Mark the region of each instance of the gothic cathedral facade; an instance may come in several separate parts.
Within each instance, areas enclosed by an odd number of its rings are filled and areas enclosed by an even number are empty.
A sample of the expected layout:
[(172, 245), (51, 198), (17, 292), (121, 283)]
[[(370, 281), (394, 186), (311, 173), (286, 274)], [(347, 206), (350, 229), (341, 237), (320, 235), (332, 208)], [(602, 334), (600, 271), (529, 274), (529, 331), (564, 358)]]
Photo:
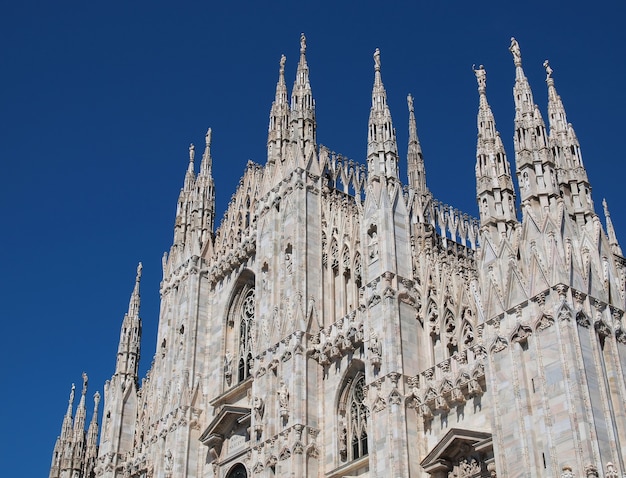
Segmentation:
[(249, 162), (218, 229), (214, 229), (215, 204), (210, 129), (198, 169), (193, 144), (177, 206), (173, 244), (164, 257), (157, 345), (153, 363), (145, 378), (138, 378), (141, 331), (139, 296), (141, 265), (122, 326), (114, 374), (104, 387), (102, 416), (98, 422), (99, 393), (86, 431), (86, 376), (78, 407), (73, 411), (74, 386), (53, 455), (50, 478), (394, 477), (468, 478), (473, 477), (621, 477), (626, 474), (626, 386), (625, 261), (604, 202), (605, 226), (597, 215), (577, 138), (565, 112), (547, 61), (548, 125), (544, 122), (523, 69), (519, 44), (513, 39), (510, 47), (515, 67), (515, 175), (519, 194), (486, 94), (485, 68), (475, 69), (479, 93), (476, 188), (480, 219), (475, 219), (435, 199), (429, 189), (410, 95), (407, 183), (403, 184), (395, 132), (382, 79), (380, 53), (374, 53), (374, 78), (365, 165), (351, 161), (317, 144), (315, 110), (303, 34), (295, 82), (289, 97), (282, 56), (275, 98), (271, 107), (265, 165)]

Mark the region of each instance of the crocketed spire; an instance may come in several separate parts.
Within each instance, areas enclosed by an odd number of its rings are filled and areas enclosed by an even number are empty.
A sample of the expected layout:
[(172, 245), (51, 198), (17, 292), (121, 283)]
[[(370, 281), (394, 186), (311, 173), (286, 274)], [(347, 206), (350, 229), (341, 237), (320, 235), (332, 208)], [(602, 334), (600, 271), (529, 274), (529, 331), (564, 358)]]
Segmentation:
[(556, 167), (559, 172), (558, 177), (559, 187), (564, 198), (567, 211), (576, 218), (577, 223), (582, 224), (593, 218), (595, 214), (591, 194), (591, 190), (586, 171), (583, 164), (580, 146), (572, 125), (567, 120), (565, 109), (560, 96), (557, 92), (555, 87), (552, 68), (546, 59), (544, 65), (546, 72), (546, 81), (548, 88), (548, 112), (550, 128), (549, 140)]
[(373, 56), (375, 77), (372, 93), (372, 103), (368, 125), (368, 169), (369, 177), (384, 177), (395, 180), (399, 179), (398, 174), (398, 153), (395, 130), (393, 126), (390, 110), (387, 104), (387, 95), (382, 81), (381, 72), (380, 50), (376, 49)]
[(541, 211), (559, 195), (554, 159), (548, 145), (548, 140), (544, 121), (539, 110), (534, 101), (531, 89), (522, 67), (521, 51), (518, 42), (512, 37), (510, 48), (516, 69), (516, 76), (515, 85), (513, 90), (516, 110), (515, 117), (515, 131), (514, 140), (516, 160), (516, 166), (521, 198), (523, 203), (530, 199), (541, 204)]
[(414, 99), (410, 93), (407, 97), (407, 101), (409, 112), (409, 136), (407, 160), (407, 170), (409, 186), (422, 193), (427, 191), (425, 176), (425, 169), (422, 151), (417, 132), (416, 122), (414, 108)]
[(516, 222), (515, 207), (515, 196), (510, 167), (500, 135), (496, 128), (495, 119), (486, 97), (486, 71), (481, 64), (478, 69), (473, 68), (478, 83), (479, 101), (479, 108), (477, 118), (478, 133), (476, 159), (477, 199), (479, 203), (481, 224), (484, 226), (490, 224), (495, 225), (500, 234), (505, 232), (505, 224)]

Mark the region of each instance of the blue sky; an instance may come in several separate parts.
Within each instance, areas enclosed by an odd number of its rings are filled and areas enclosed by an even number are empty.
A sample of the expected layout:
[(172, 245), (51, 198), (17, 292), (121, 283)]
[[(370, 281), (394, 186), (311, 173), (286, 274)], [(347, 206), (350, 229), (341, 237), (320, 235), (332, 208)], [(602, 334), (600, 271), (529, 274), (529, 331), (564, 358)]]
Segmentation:
[(282, 52), (287, 55), (287, 85), (293, 82), (302, 30), (308, 38), (307, 56), (317, 111), (319, 142), (362, 163), (366, 152), (366, 131), (373, 77), (372, 51), (380, 47), (383, 76), (403, 158), (407, 139), (406, 93), (414, 94), (418, 130), (425, 157), (428, 184), (438, 199), (476, 215), (474, 170), (478, 97), (471, 64), (486, 65), (489, 97), (510, 161), (514, 161), (512, 145), (514, 68), (508, 48), (511, 36), (517, 37), (535, 97), (546, 119), (545, 58), (550, 58), (557, 87), (581, 143), (598, 213), (606, 196), (619, 237), (626, 246), (626, 213), (621, 195), (625, 176), (624, 113), (626, 107), (625, 6), (624, 2), (508, 2), (487, 0), (480, 2), (452, 1), (370, 2), (151, 2), (5, 1), (0, 3), (0, 62), (0, 155), (4, 180), (0, 193), (3, 263), (0, 282), (4, 344), (0, 352), (4, 391), (0, 404), (4, 476), (46, 476), (72, 382), (79, 384), (83, 370), (90, 375), (89, 398), (113, 372), (120, 326), (134, 282), (137, 261), (144, 261), (141, 315), (144, 324), (141, 374), (145, 374), (153, 354), (158, 317), (161, 256), (171, 243), (176, 201), (187, 164), (189, 142), (202, 149), (206, 127), (212, 127), (218, 222), (248, 160), (264, 164), (268, 117)]

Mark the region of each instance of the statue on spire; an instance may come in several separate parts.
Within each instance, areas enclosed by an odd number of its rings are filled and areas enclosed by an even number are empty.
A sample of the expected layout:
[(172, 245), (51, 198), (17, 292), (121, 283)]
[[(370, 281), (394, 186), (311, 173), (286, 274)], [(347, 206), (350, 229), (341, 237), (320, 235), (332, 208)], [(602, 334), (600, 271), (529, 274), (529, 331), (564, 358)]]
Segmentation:
[[(284, 75), (286, 59), (286, 57), (283, 53), (283, 55), (281, 55), (280, 64), (280, 71), (279, 71), (281, 76)], [(302, 47), (302, 37), (301, 39), (301, 49)], [(306, 44), (305, 47), (306, 49)]]
[(211, 145), (212, 133), (212, 129), (209, 127), (205, 136), (205, 142), (206, 146), (210, 146)]
[(84, 371), (82, 374), (83, 382), (82, 395), (86, 395), (87, 389), (88, 377), (86, 373)]
[(478, 83), (479, 89), (480, 90), (482, 89), (486, 89), (486, 72), (483, 65), (480, 65), (478, 69), (475, 68), (475, 64), (472, 67), (476, 77)]
[(194, 162), (195, 152), (195, 147), (193, 143), (189, 145), (189, 157), (190, 163), (192, 163)]
[(547, 76), (546, 77), (546, 81), (550, 80), (552, 77), (553, 70), (550, 66), (549, 63), (550, 62), (546, 59), (543, 64), (544, 67), (546, 71)]
[(380, 71), (381, 66), (380, 57), (380, 51), (377, 47), (376, 49), (373, 56), (375, 65), (375, 71)]
[(414, 112), (414, 101), (412, 95), (409, 93), (407, 96), (407, 101), (409, 112)]
[(518, 41), (513, 37), (511, 37), (511, 44), (509, 48), (513, 56), (514, 60), (514, 64), (517, 66), (521, 66), (522, 61), (521, 58), (521, 52)]
[[(139, 262), (137, 267), (136, 282), (140, 282), (141, 277), (142, 273), (142, 269), (143, 267), (141, 262)], [(85, 373), (84, 375), (86, 376)], [(192, 146), (193, 148), (193, 145)]]
[[(301, 54), (304, 54), (306, 51), (306, 37), (304, 33), (301, 33), (300, 42), (300, 50)], [(282, 63), (282, 59), (281, 57), (281, 61)]]

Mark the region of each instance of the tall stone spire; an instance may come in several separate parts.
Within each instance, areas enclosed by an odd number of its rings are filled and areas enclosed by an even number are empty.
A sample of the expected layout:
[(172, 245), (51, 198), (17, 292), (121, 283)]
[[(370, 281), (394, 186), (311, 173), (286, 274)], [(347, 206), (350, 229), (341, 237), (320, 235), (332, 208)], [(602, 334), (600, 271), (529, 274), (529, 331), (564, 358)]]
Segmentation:
[(203, 246), (209, 239), (214, 227), (215, 205), (215, 191), (214, 180), (212, 176), (212, 159), (211, 152), (212, 130), (208, 128), (205, 138), (205, 148), (200, 167), (200, 171), (196, 180), (196, 197), (194, 197), (194, 206), (191, 211), (196, 211), (196, 218), (201, 223), (193, 226), (200, 229), (200, 235)]
[(514, 140), (516, 159), (516, 167), (522, 204), (528, 204), (532, 206), (539, 206), (537, 212), (545, 210), (560, 195), (557, 182), (554, 159), (548, 145), (548, 140), (544, 121), (538, 108), (534, 102), (531, 89), (522, 67), (521, 53), (518, 42), (512, 37), (510, 49), (516, 69), (516, 76), (515, 85), (513, 90), (516, 110), (515, 117), (515, 129)]
[(72, 463), (71, 468), (73, 472), (80, 474), (82, 471), (84, 466), (85, 446), (85, 431), (86, 415), (85, 398), (87, 390), (87, 375), (83, 372), (82, 376), (83, 380), (83, 384), (80, 401), (76, 411), (74, 423), (72, 446)]
[(387, 98), (381, 75), (380, 50), (376, 49), (374, 53), (374, 66), (375, 76), (372, 94), (372, 103), (368, 125), (368, 150), (367, 154), (368, 174), (369, 179), (385, 177), (387, 179), (398, 180), (398, 153), (395, 130), (392, 123), (391, 113), (387, 104)]
[(291, 124), (293, 137), (291, 139), (299, 144), (304, 152), (308, 153), (310, 149), (315, 147), (316, 137), (315, 105), (312, 93), (309, 77), (309, 70), (306, 59), (306, 38), (303, 32), (300, 39), (300, 56), (291, 98)]
[(486, 96), (486, 71), (481, 64), (478, 69), (473, 69), (478, 83), (479, 101), (479, 109), (477, 117), (478, 136), (477, 141), (476, 164), (477, 198), (480, 211), (481, 227), (489, 226), (493, 228), (501, 235), (505, 233), (507, 225), (517, 223), (517, 218), (515, 212), (515, 196), (510, 167), (500, 135), (496, 128), (495, 119)]
[(62, 425), (61, 440), (65, 442), (71, 440), (72, 437), (73, 421), (72, 413), (73, 409), (73, 405), (75, 394), (75, 386), (73, 383), (72, 385), (69, 397), (67, 410)]
[(427, 189), (425, 177), (425, 169), (422, 151), (417, 132), (413, 98), (410, 93), (407, 97), (407, 101), (409, 112), (409, 136), (407, 160), (408, 168), (407, 167), (408, 182), (409, 186), (421, 193), (425, 193)]
[(83, 477), (90, 477), (94, 467), (97, 456), (98, 449), (97, 445), (98, 435), (98, 411), (100, 400), (100, 395), (98, 391), (94, 395), (94, 409), (87, 433), (87, 439), (85, 453)]
[(268, 146), (268, 162), (271, 163), (284, 159), (285, 147), (289, 139), (289, 125), (290, 109), (288, 101), (288, 94), (284, 76), (286, 59), (285, 55), (282, 55), (280, 60), (279, 77), (276, 87), (275, 99), (272, 103), (269, 123), (267, 148)]
[(70, 474), (69, 470), (72, 464), (73, 446), (73, 419), (72, 415), (75, 392), (75, 385), (72, 384), (66, 412), (62, 424), (61, 433), (57, 438), (54, 449), (49, 478), (59, 478)]
[(195, 146), (192, 144), (190, 144), (189, 149), (189, 162), (187, 171), (185, 176), (184, 187), (185, 190), (188, 191), (192, 189), (194, 184), (195, 178), (194, 164), (195, 156)]
[(568, 122), (562, 101), (556, 90), (553, 77), (553, 71), (547, 59), (544, 64), (547, 73), (546, 80), (548, 87), (548, 110), (550, 129), (550, 144), (558, 173), (559, 187), (564, 198), (566, 207), (570, 215), (574, 216), (578, 224), (582, 225), (594, 216), (594, 209), (591, 197), (591, 189), (582, 160), (580, 146), (572, 125)]
[(617, 238), (607, 205), (606, 198), (602, 202), (604, 211), (607, 233), (612, 252), (617, 255), (622, 257), (624, 256), (621, 248), (618, 242)]
[(140, 299), (139, 290), (142, 271), (142, 264), (138, 263), (135, 285), (129, 303), (128, 311), (124, 318), (121, 330), (118, 348), (116, 370), (115, 374), (130, 377), (137, 381), (138, 364), (140, 356), (141, 322), (139, 315)]

